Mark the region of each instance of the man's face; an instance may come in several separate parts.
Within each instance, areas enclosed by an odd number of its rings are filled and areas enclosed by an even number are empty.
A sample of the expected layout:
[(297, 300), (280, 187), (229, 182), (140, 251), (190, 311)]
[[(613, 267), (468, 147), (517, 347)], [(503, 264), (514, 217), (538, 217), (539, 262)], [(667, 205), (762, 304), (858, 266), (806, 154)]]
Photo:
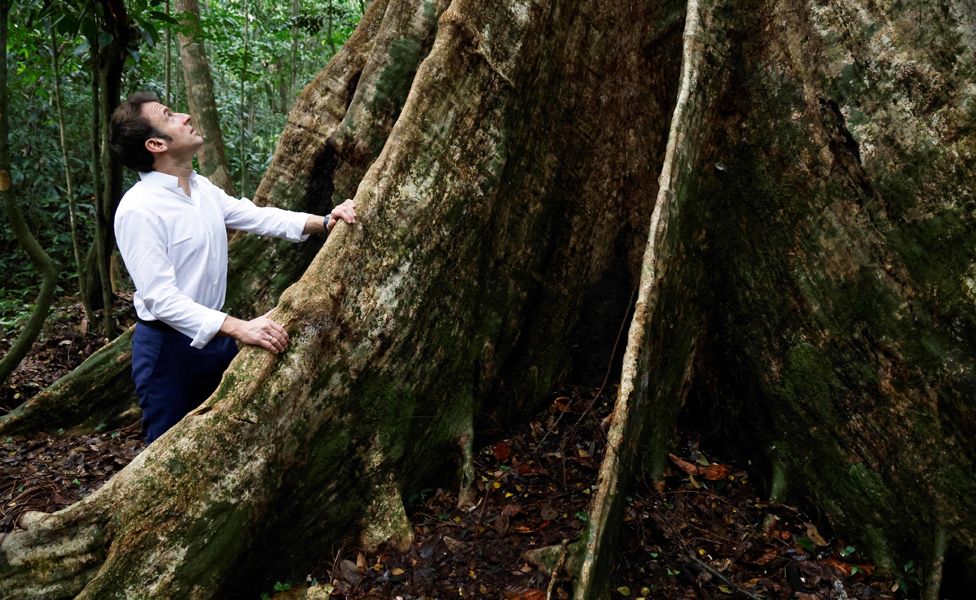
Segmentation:
[(190, 115), (183, 113), (175, 113), (159, 102), (150, 102), (142, 105), (141, 109), (143, 114), (158, 131), (168, 136), (171, 140), (162, 140), (166, 148), (162, 148), (153, 141), (160, 138), (151, 138), (147, 143), (147, 147), (154, 152), (164, 151), (172, 155), (188, 154), (192, 156), (204, 143), (203, 137), (193, 129), (191, 122)]

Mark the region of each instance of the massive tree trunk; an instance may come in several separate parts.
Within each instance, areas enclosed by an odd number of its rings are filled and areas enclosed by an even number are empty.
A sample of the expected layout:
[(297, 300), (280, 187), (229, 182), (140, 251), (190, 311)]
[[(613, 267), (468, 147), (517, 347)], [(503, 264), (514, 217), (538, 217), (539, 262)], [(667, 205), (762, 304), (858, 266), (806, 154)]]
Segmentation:
[[(882, 567), (936, 556), (947, 538), (949, 564), (972, 563), (976, 542), (973, 456), (976, 323), (976, 240), (974, 186), (973, 9), (970, 3), (942, 3), (922, 11), (894, 2), (776, 0), (616, 3), (507, 2), (374, 0), (353, 40), (297, 103), (259, 197), (298, 198), (312, 209), (356, 190), (360, 225), (339, 225), (273, 313), (291, 331), (291, 348), (278, 358), (252, 348), (241, 353), (212, 397), (91, 497), (54, 515), (33, 515), (1, 544), (2, 597), (229, 596), (269, 573), (301, 570), (344, 535), (358, 530), (366, 542), (410, 539), (401, 498), (452, 467), (463, 476), (480, 413), (496, 418), (525, 413), (568, 367), (575, 324), (595, 320), (584, 299), (602, 281), (625, 279), (620, 305), (639, 275), (640, 289), (608, 451), (578, 597), (601, 597), (592, 568), (606, 564), (622, 493), (641, 460), (655, 477), (676, 416), (684, 403), (764, 462), (786, 472), (796, 497), (821, 506), (829, 520)], [(249, 278), (234, 296), (265, 304), (304, 255), (257, 243), (238, 258), (265, 277)]]
[(968, 574), (976, 573), (976, 404), (976, 171), (972, 168), (976, 139), (976, 90), (973, 86), (976, 9), (971, 2), (904, 3), (839, 1), (809, 4), (786, 0), (773, 3), (767, 17), (739, 17), (743, 25), (768, 30), (767, 35), (743, 38), (734, 55), (733, 84), (721, 98), (723, 110), (703, 164), (723, 164), (704, 173), (701, 196), (711, 223), (705, 255), (710, 281), (709, 355), (702, 362), (716, 403), (766, 455), (785, 469), (791, 487), (819, 504), (836, 527), (859, 541), (883, 568), (931, 556), (938, 530), (948, 530), (950, 556), (966, 561)]
[[(355, 86), (340, 82), (322, 105), (343, 108), (348, 91), (355, 90), (341, 130), (332, 136), (312, 136), (316, 161), (314, 184), (284, 166), (268, 175), (270, 189), (295, 187), (324, 199), (365, 173), (357, 194), (361, 226), (339, 225), (300, 281), (284, 294), (274, 315), (293, 332), (290, 351), (279, 359), (250, 349), (243, 352), (210, 402), (189, 416), (98, 492), (68, 511), (38, 518), (3, 540), (9, 595), (42, 592), (104, 598), (138, 592), (164, 596), (231, 594), (267, 568), (270, 553), (294, 566), (307, 563), (324, 543), (354, 529), (362, 518), (370, 540), (407, 536), (400, 497), (462, 459), (477, 412), (527, 410), (567, 364), (569, 339), (561, 334), (576, 322), (584, 291), (611, 269), (626, 269), (627, 249), (639, 244), (648, 221), (677, 77), (681, 9), (626, 36), (629, 52), (617, 54), (601, 29), (640, 21), (642, 13), (633, 6), (606, 12), (594, 6), (587, 15), (539, 4), (487, 8), (476, 2), (456, 2), (437, 19), (444, 7), (418, 1), (372, 3), (361, 31), (376, 47)], [(437, 38), (429, 52), (409, 34), (437, 21)], [(412, 90), (402, 110), (381, 121), (382, 108), (396, 105), (396, 93)], [(608, 71), (623, 82), (617, 90), (604, 88)], [(393, 124), (390, 134), (361, 137), (361, 130), (381, 130)], [(623, 140), (600, 131), (631, 130)], [(294, 155), (310, 155), (304, 145)], [(582, 36), (593, 43), (572, 44)]]
[(228, 166), (218, 112), (214, 98), (212, 77), (203, 41), (199, 5), (197, 0), (177, 0), (175, 9), (181, 13), (181, 23), (183, 28), (178, 35), (182, 69), (190, 112), (196, 127), (204, 138), (205, 142), (197, 156), (201, 173), (230, 195), (235, 195), (235, 190)]

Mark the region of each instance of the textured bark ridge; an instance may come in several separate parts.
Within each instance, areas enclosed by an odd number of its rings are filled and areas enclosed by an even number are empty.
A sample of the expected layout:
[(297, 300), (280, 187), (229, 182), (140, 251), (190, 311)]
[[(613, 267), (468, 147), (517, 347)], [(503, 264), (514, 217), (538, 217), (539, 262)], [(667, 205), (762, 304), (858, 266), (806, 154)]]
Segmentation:
[(687, 104), (700, 113), (695, 135), (681, 135), (681, 121), (692, 122), (680, 99), (670, 143), (678, 144), (675, 156), (692, 156), (686, 178), (666, 160), (662, 180), (675, 184), (673, 198), (662, 191), (655, 215), (677, 212), (677, 219), (665, 229), (653, 223), (647, 258), (641, 292), (657, 302), (659, 317), (639, 300), (599, 491), (576, 597), (599, 597), (599, 574), (611, 545), (618, 499), (628, 480), (627, 458), (638, 452), (650, 477), (660, 476), (663, 444), (690, 381), (696, 419), (708, 418), (783, 478), (795, 496), (817, 503), (841, 534), (867, 549), (879, 568), (891, 570), (909, 559), (925, 565), (935, 598), (943, 556), (959, 578), (975, 572), (974, 388), (976, 233), (976, 172), (970, 167), (976, 147), (973, 10), (964, 3), (940, 2), (922, 12), (901, 2), (779, 1), (717, 6), (699, 38), (713, 54), (726, 29), (731, 43), (727, 60), (716, 55), (696, 65), (694, 55), (685, 57), (706, 83), (709, 68), (728, 68), (728, 86), (717, 85)]
[(688, 390), (704, 322), (699, 288), (704, 277), (701, 252), (695, 242), (704, 236), (699, 185), (704, 145), (709, 144), (716, 103), (726, 85), (728, 54), (728, 22), (719, 14), (727, 8), (723, 1), (691, 0), (687, 5), (684, 27), (681, 78), (642, 266), (638, 295), (623, 361), (621, 379), (596, 492), (590, 512), (574, 590), (575, 599), (607, 598), (610, 561), (622, 516), (625, 495), (640, 464), (645, 475), (658, 480), (662, 474), (670, 433)]
[(974, 474), (976, 299), (974, 14), (971, 4), (828, 0), (566, 3), (555, 0), (433, 3), (416, 0), (374, 0), (355, 38), (302, 97), (258, 196), (277, 205), (315, 208), (355, 192), (361, 217), (356, 227), (340, 224), (314, 259), (279, 244), (239, 253), (239, 270), (271, 275), (250, 279), (234, 296), (264, 306), (312, 259), (300, 280), (283, 293), (274, 315), (290, 329), (292, 347), (280, 358), (252, 349), (241, 352), (215, 395), (89, 499), (52, 515), (35, 515), (0, 543), (0, 597), (232, 597), (266, 574), (301, 569), (344, 535), (359, 531), (367, 542), (410, 539), (401, 499), (456, 466), (463, 484), (478, 414), (500, 419), (526, 412), (570, 364), (570, 333), (579, 321), (594, 321), (583, 299), (598, 283), (622, 272), (628, 288), (640, 276), (640, 293), (577, 597), (598, 597), (623, 490), (639, 467), (659, 477), (667, 439), (682, 404), (699, 421), (713, 419), (750, 454), (786, 476), (794, 497), (816, 503), (842, 534), (882, 567), (944, 556), (947, 573), (976, 573), (976, 478)]

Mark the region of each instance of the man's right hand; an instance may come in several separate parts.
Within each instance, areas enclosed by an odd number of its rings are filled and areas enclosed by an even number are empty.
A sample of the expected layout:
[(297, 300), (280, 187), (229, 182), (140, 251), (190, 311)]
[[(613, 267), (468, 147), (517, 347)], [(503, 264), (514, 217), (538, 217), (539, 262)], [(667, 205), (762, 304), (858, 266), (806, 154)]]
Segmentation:
[(247, 345), (259, 346), (275, 354), (282, 352), (287, 346), (289, 338), (285, 329), (280, 325), (271, 319), (266, 314), (249, 321), (245, 321), (228, 315), (225, 319), (220, 329), (221, 333), (228, 335)]

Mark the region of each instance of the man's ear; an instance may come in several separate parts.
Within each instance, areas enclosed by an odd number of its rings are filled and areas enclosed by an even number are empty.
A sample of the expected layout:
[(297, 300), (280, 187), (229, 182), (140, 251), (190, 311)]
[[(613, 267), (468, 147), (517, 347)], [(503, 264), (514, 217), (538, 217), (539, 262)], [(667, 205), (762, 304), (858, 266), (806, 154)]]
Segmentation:
[(146, 140), (145, 146), (148, 151), (152, 153), (160, 153), (166, 151), (167, 147), (165, 140), (155, 137), (151, 137)]

